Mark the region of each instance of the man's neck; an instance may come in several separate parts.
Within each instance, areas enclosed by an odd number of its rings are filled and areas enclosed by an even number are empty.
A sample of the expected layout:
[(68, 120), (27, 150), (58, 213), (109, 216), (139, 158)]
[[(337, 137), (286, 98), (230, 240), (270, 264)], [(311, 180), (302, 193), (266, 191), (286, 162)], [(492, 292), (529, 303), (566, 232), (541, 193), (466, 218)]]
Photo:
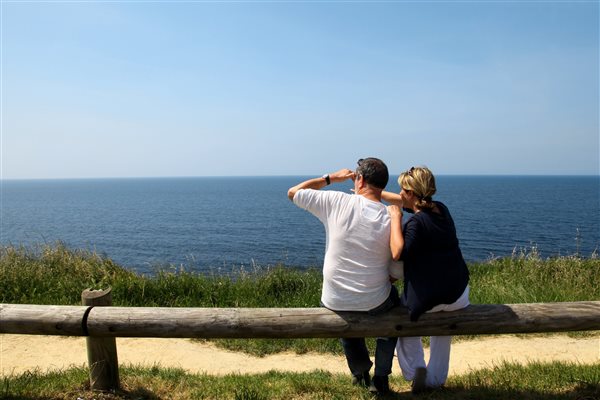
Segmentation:
[(358, 194), (372, 201), (379, 202), (381, 202), (382, 197), (381, 193), (383, 191), (379, 189), (375, 189), (368, 186), (366, 186), (360, 190)]

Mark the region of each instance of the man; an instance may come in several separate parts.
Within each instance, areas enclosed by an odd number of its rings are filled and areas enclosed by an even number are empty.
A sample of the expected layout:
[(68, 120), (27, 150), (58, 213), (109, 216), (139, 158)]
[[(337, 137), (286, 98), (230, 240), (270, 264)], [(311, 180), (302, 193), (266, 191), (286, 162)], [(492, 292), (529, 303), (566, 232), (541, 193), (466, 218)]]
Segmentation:
[[(296, 205), (309, 211), (324, 224), (326, 232), (326, 246), (323, 269), (322, 305), (334, 311), (364, 311), (374, 315), (386, 311), (399, 304), (397, 289), (390, 283), (388, 268), (392, 260), (390, 246), (390, 219), (386, 207), (381, 201), (381, 194), (389, 179), (388, 167), (378, 158), (359, 159), (356, 171), (345, 169), (303, 182), (289, 189), (288, 196)], [(372, 365), (364, 338), (342, 338), (341, 340), (354, 384), (364, 385), (377, 394), (389, 391), (388, 377), (391, 371), (396, 338), (378, 338), (375, 359), (375, 374), (371, 383), (369, 371)], [(329, 184), (343, 182), (350, 179), (354, 180), (354, 194), (337, 191), (319, 191)]]

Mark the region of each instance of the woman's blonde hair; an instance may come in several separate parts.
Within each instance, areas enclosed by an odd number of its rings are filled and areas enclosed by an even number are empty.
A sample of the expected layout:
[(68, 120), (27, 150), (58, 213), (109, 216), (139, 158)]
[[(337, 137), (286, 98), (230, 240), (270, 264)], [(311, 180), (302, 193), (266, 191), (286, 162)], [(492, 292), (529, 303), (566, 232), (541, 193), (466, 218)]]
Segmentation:
[(427, 167), (423, 166), (424, 167), (413, 167), (400, 175), (398, 179), (398, 183), (403, 190), (409, 190), (413, 192), (418, 199), (416, 205), (417, 209), (432, 209), (434, 205), (431, 197), (436, 193), (436, 187), (434, 175)]

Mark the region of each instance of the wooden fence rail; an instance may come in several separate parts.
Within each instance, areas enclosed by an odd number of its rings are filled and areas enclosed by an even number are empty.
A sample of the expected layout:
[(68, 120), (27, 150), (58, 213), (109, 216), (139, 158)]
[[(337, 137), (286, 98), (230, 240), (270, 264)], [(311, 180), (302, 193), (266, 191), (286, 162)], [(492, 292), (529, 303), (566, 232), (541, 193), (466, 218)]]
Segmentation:
[(336, 312), (323, 308), (158, 308), (136, 307), (106, 307), (99, 303), (89, 303), (84, 300), (84, 304), (98, 304), (85, 306), (68, 306), (0, 304), (0, 333), (14, 334), (87, 336), (91, 388), (102, 390), (116, 389), (119, 385), (116, 347), (114, 337), (190, 338), (322, 338), (400, 336), (427, 336), (550, 332), (600, 330), (600, 301), (490, 305), (472, 305), (460, 311), (425, 314), (416, 322), (410, 322), (406, 308), (396, 308), (383, 315), (373, 317), (365, 313), (351, 312)]
[(365, 313), (349, 312), (336, 312), (323, 308), (189, 308), (65, 306), (0, 304), (0, 333), (105, 337), (203, 338), (316, 338), (453, 335), (523, 333), (600, 330), (600, 301), (491, 305), (487, 304), (471, 305), (459, 311), (425, 314), (416, 322), (410, 322), (405, 308), (397, 308), (383, 315), (373, 317)]

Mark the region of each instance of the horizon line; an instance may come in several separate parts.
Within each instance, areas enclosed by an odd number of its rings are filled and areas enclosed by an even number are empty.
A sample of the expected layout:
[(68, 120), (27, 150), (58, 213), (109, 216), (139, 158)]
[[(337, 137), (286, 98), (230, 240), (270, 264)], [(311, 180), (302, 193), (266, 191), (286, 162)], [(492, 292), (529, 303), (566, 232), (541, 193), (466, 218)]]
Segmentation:
[[(279, 174), (277, 175), (183, 175), (161, 176), (116, 176), (94, 177), (67, 177), (33, 178), (4, 178), (0, 177), (0, 182), (7, 181), (30, 181), (85, 180), (100, 180), (155, 179), (184, 179), (207, 178), (261, 178), (284, 177), (319, 177), (323, 174)], [(447, 174), (436, 174), (436, 176), (451, 176), (474, 177), (600, 177), (600, 173), (594, 174), (587, 173), (575, 174), (561, 174), (551, 173), (545, 174), (523, 173), (455, 173), (449, 173)], [(390, 173), (390, 177), (401, 174), (399, 173)]]

